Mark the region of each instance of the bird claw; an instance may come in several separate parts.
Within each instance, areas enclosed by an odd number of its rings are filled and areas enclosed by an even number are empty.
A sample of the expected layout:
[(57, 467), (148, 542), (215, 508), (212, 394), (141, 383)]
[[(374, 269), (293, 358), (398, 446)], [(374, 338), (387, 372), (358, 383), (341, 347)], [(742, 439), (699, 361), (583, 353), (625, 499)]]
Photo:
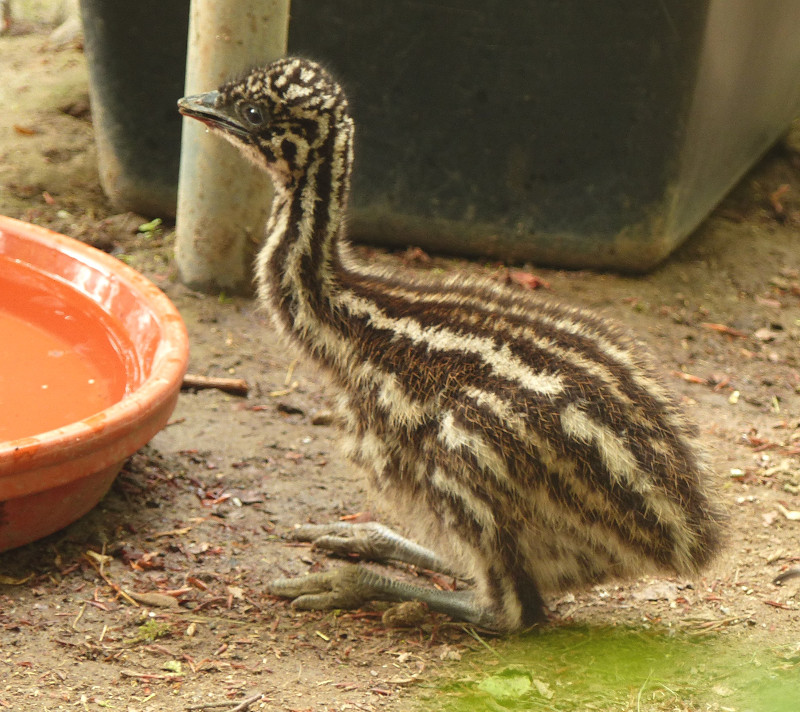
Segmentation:
[(292, 606), (299, 609), (308, 610), (351, 609), (357, 608), (376, 598), (377, 591), (365, 580), (364, 571), (360, 566), (342, 566), (329, 571), (308, 574), (295, 578), (283, 578), (274, 580), (267, 585), (269, 594), (293, 599)]
[(311, 542), (315, 548), (341, 555), (356, 554), (364, 558), (379, 561), (390, 559), (394, 550), (386, 545), (390, 537), (396, 537), (393, 531), (378, 522), (353, 523), (349, 522), (336, 522), (328, 524), (307, 524), (299, 525), (286, 536), (295, 541)]
[(302, 524), (297, 526), (293, 529), (285, 534), (286, 538), (293, 541), (312, 542), (319, 537), (331, 532), (333, 525), (321, 524)]
[(472, 591), (446, 591), (426, 588), (383, 576), (361, 565), (346, 565), (329, 571), (314, 573), (296, 578), (280, 578), (269, 583), (266, 588), (270, 594), (292, 599), (292, 608), (307, 610), (354, 609), (372, 601), (409, 602), (414, 601), (422, 604), (432, 610), (491, 629), (502, 627), (492, 612), (477, 604)]
[(291, 540), (311, 542), (315, 548), (342, 556), (357, 555), (364, 559), (380, 562), (402, 562), (464, 580), (468, 580), (432, 551), (401, 536), (390, 528), (378, 522), (340, 522), (325, 524), (304, 524), (298, 526), (286, 536)]

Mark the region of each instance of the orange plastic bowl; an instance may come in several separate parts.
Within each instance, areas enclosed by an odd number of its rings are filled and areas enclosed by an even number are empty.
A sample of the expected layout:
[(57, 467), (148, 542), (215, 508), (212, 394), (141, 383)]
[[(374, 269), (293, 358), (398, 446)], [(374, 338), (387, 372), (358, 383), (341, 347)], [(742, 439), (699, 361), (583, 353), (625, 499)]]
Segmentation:
[[(75, 240), (37, 226), (0, 216), (0, 268), (27, 270), (36, 276), (39, 288), (74, 303), (76, 310), (101, 317), (86, 323), (96, 330), (99, 323), (118, 332), (111, 341), (118, 356), (113, 377), (119, 385), (117, 399), (102, 409), (73, 422), (0, 442), (0, 551), (11, 549), (59, 530), (88, 512), (104, 496), (126, 459), (164, 427), (175, 406), (188, 358), (188, 339), (182, 319), (170, 300), (151, 282), (115, 258)], [(0, 290), (0, 309), (9, 310), (21, 296), (7, 287)], [(14, 418), (15, 403), (0, 403), (0, 418)], [(14, 352), (13, 338), (0, 345), (7, 355)]]

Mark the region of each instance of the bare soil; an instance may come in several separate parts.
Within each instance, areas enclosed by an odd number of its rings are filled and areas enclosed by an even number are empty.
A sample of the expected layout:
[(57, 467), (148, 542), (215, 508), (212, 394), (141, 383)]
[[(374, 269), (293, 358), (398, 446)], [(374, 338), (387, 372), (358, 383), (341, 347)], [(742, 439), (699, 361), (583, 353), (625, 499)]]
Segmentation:
[[(248, 707), (254, 710), (405, 710), (440, 674), (480, 645), (461, 625), (431, 614), (404, 629), (384, 626), (379, 607), (353, 612), (299, 613), (263, 592), (270, 578), (327, 567), (331, 561), (307, 547), (285, 543), (280, 536), (297, 522), (329, 520), (371, 508), (360, 477), (336, 452), (337, 433), (324, 419), (331, 395), (319, 373), (277, 342), (253, 301), (196, 294), (178, 283), (171, 260), (171, 229), (141, 234), (136, 227), (155, 216), (114, 215), (98, 184), (84, 59), (79, 47), (49, 48), (42, 27), (0, 38), (0, 212), (43, 225), (106, 249), (143, 271), (172, 298), (185, 318), (192, 342), (191, 372), (245, 378), (252, 387), (247, 399), (213, 390), (183, 393), (170, 425), (129, 462), (97, 509), (66, 530), (0, 557), (0, 709), (165, 711), (224, 701), (231, 710), (247, 696), (264, 695)], [(546, 281), (553, 297), (596, 309), (627, 325), (651, 346), (669, 382), (700, 426), (733, 521), (729, 546), (702, 578), (694, 581), (651, 578), (570, 594), (553, 603), (553, 627), (576, 621), (594, 626), (623, 624), (712, 631), (774, 645), (800, 642), (800, 577), (775, 586), (774, 577), (800, 561), (800, 126), (795, 126), (666, 264), (645, 277), (502, 266), (363, 248), (365, 258), (390, 262), (397, 269), (432, 269), (486, 273), (519, 284), (531, 273)]]

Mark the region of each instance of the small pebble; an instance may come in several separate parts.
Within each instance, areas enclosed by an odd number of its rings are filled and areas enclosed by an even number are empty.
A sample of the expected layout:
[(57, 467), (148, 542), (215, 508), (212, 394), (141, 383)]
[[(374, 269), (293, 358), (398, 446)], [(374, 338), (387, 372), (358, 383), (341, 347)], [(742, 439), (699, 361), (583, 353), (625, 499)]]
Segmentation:
[(325, 426), (333, 424), (334, 416), (331, 410), (320, 410), (315, 413), (312, 417), (311, 421), (312, 425), (319, 426)]
[(427, 606), (421, 602), (415, 601), (407, 601), (392, 606), (385, 611), (382, 616), (382, 623), (388, 627), (404, 627), (416, 625), (424, 619), (427, 613)]
[(277, 410), (285, 414), (292, 415), (303, 415), (304, 411), (299, 407), (289, 403), (283, 402), (279, 402), (277, 405)]

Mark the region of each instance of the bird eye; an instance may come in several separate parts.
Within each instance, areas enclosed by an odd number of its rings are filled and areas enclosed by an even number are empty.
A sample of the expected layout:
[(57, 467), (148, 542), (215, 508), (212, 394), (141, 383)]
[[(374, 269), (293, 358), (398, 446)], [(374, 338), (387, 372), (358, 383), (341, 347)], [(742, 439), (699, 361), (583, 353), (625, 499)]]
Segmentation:
[(241, 113), (246, 122), (252, 127), (261, 127), (266, 121), (264, 112), (260, 106), (253, 104), (244, 104), (241, 109)]

